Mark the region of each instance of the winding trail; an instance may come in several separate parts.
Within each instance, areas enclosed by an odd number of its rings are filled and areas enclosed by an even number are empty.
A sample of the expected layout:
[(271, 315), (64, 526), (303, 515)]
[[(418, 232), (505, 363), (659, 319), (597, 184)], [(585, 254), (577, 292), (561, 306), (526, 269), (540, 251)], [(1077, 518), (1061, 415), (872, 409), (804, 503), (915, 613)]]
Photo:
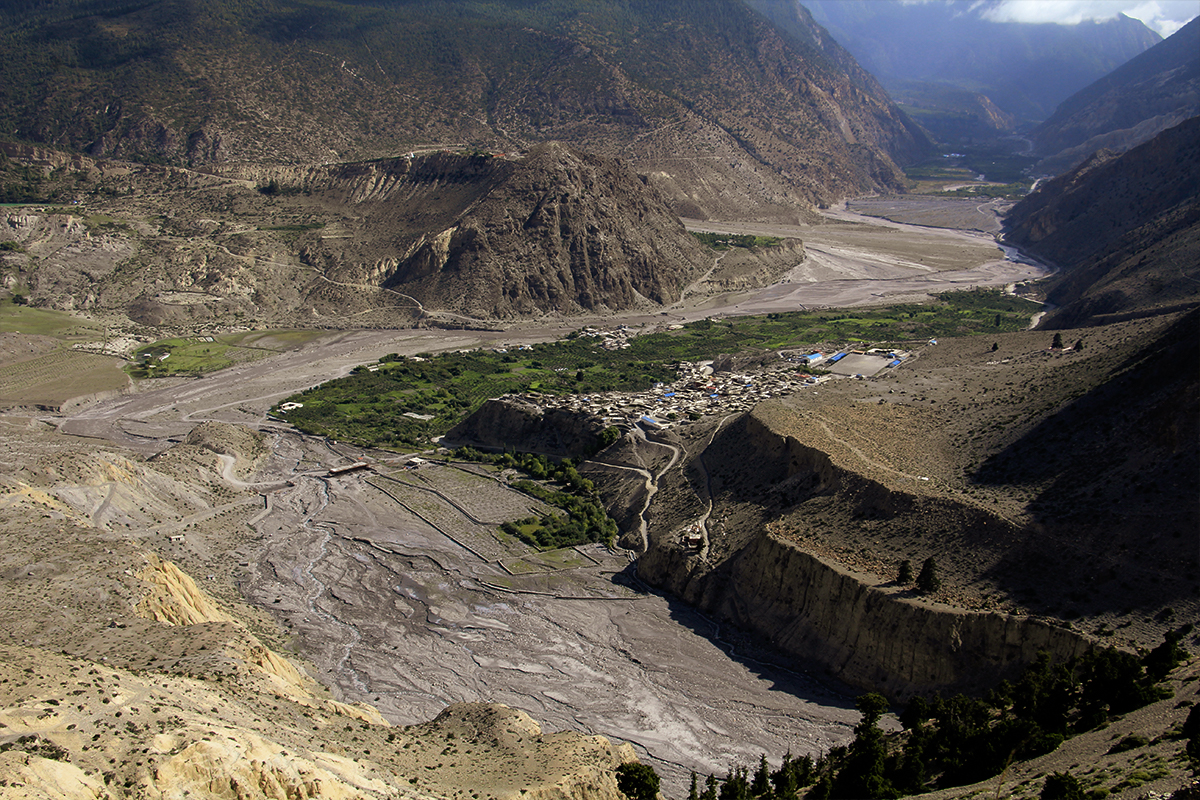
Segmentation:
[(737, 414), (729, 414), (722, 418), (715, 427), (696, 461), (703, 475), (706, 498), (706, 509), (700, 518), (698, 522), (702, 537), (702, 546), (699, 554), (702, 559), (707, 559), (710, 547), (710, 538), (708, 526), (708, 522), (713, 510), (713, 495), (711, 485), (711, 477), (704, 460), (704, 453), (713, 442), (720, 430), (727, 421), (737, 416)]
[(645, 498), (639, 514), (639, 533), (642, 547), (641, 552), (646, 552), (649, 546), (648, 537), (648, 522), (646, 516), (654, 496), (658, 491), (658, 480), (678, 462), (681, 452), (679, 447), (647, 438), (644, 430), (639, 426), (634, 426), (629, 435), (647, 444), (664, 447), (670, 450), (672, 454), (668, 464), (655, 474), (644, 468), (618, 464), (592, 459), (593, 463), (601, 464), (608, 467), (636, 472), (645, 478)]

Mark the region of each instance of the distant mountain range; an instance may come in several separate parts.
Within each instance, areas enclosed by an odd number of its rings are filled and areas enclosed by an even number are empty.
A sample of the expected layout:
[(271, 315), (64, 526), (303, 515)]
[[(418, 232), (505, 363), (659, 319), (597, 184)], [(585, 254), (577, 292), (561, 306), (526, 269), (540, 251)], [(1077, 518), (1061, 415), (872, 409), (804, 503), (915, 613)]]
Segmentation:
[[(1074, 25), (991, 22), (982, 15), (996, 0), (951, 0), (935, 3), (853, 2), (846, 0), (788, 0), (805, 4), (819, 22), (903, 104), (955, 114), (969, 113), (987, 123), (962, 97), (963, 93), (981, 94), (1014, 121), (1037, 122), (1049, 117), (1060, 102), (1158, 42), (1162, 38), (1139, 21), (1123, 16), (1104, 22), (1084, 22)], [(996, 116), (990, 122), (1003, 131), (1014, 123)]]
[(1100, 148), (1121, 152), (1148, 140), (1160, 132), (1200, 113), (1200, 21), (1198, 17), (1169, 37), (1061, 103), (1055, 113), (1032, 133), (1036, 153), (1046, 156), (1037, 168), (1044, 172), (1059, 172), (1079, 162)]
[(114, 158), (231, 172), (251, 163), (298, 164), (361, 160), (436, 149), (521, 153), (540, 142), (560, 140), (594, 153), (623, 158), (669, 198), (677, 213), (690, 217), (791, 217), (809, 206), (864, 192), (897, 190), (903, 183), (898, 164), (924, 156), (930, 141), (803, 9), (795, 8), (784, 32), (739, 0), (655, 0), (633, 4), (611, 0), (494, 3), (483, 0), (415, 0), (399, 3), (335, 0), (240, 2), (236, 0), (54, 0), (5, 3), (0, 16), (0, 136)]

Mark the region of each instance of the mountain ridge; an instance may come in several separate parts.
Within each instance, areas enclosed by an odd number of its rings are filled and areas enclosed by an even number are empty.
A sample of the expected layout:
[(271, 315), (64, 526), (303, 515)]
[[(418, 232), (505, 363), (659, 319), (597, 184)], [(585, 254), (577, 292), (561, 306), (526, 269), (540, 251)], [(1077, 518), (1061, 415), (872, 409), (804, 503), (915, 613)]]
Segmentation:
[(1172, 35), (1063, 101), (1052, 116), (1030, 134), (1037, 152), (1045, 156), (1038, 169), (1046, 171), (1061, 171), (1101, 148), (1123, 152), (1200, 113), (1200, 18), (1196, 18)]
[(521, 152), (539, 141), (560, 140), (601, 155), (623, 157), (667, 192), (682, 215), (796, 216), (806, 206), (903, 185), (896, 163), (928, 151), (929, 142), (882, 93), (859, 78), (846, 78), (828, 57), (834, 46), (803, 49), (738, 0), (719, 0), (699, 5), (663, 0), (634, 7), (567, 0), (549, 7), (517, 6), (502, 13), (481, 0), (425, 0), (396, 7), (354, 3), (239, 4), (165, 0), (134, 5), (100, 0), (90, 3), (66, 2), (0, 17), (0, 37), (9, 45), (0, 57), (0, 129), (17, 138), (107, 157), (169, 163), (226, 172), (241, 163), (311, 163), (382, 158), (415, 149), (472, 146), (492, 151)]
[(1047, 182), (1012, 208), (1006, 218), (1006, 239), (1059, 266), (1062, 270), (1047, 281), (1047, 299), (1058, 307), (1042, 322), (1043, 327), (1075, 327), (1131, 314), (1147, 314), (1194, 305), (1200, 298), (1200, 276), (1193, 275), (1200, 235), (1200, 117), (1193, 117), (1121, 155), (1102, 150), (1070, 171)]
[(1159, 41), (1161, 37), (1138, 21), (1122, 15), (1112, 20), (1065, 25), (989, 21), (982, 15), (997, 3), (952, 1), (957, 13), (946, 13), (945, 4), (842, 3), (835, 0), (806, 0), (815, 17), (890, 90), (899, 90), (903, 81), (947, 85), (984, 94), (1005, 112), (1021, 119), (1036, 121), (1049, 117), (1059, 102)]

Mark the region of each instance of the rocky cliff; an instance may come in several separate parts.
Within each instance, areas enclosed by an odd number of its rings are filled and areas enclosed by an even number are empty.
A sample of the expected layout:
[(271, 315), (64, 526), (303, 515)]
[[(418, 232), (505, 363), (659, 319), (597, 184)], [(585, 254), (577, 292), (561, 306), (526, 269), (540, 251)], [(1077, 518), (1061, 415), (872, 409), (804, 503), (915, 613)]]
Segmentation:
[[(1080, 654), (1091, 646), (1085, 638), (1061, 626), (1042, 621), (996, 613), (970, 612), (912, 598), (868, 575), (855, 574), (804, 551), (800, 546), (762, 530), (728, 560), (713, 581), (692, 572), (685, 596), (696, 601), (700, 607), (757, 634), (805, 667), (814, 665), (847, 684), (901, 699), (916, 694), (987, 691), (1000, 679), (1016, 675), (1044, 649), (1059, 660)], [(665, 567), (652, 557), (639, 570), (640, 576), (671, 579), (655, 572)]]

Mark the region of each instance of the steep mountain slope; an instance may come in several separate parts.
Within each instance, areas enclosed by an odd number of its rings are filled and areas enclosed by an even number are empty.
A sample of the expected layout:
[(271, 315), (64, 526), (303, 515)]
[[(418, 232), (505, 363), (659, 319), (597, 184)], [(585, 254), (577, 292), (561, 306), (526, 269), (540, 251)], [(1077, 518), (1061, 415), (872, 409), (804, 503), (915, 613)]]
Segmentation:
[(1045, 320), (1043, 327), (1069, 327), (1098, 323), (1122, 314), (1146, 313), (1200, 303), (1200, 199), (1200, 117), (1194, 117), (1118, 157), (1104, 150), (1064, 175), (1047, 182), (1009, 211), (1006, 238), (1057, 265), (1063, 270), (1048, 282), (1048, 300), (1060, 308)]
[[(1122, 16), (1108, 22), (1067, 25), (991, 22), (983, 16), (998, 3), (952, 0), (950, 10), (945, 3), (841, 2), (837, 0), (802, 0), (817, 20), (892, 92), (902, 92), (906, 82), (932, 83), (983, 93), (1004, 112), (1029, 121), (1048, 118), (1058, 103), (1159, 41), (1160, 37), (1138, 21)], [(927, 97), (936, 94), (932, 88), (924, 93)]]
[[(830, 381), (818, 390), (763, 403), (743, 416), (650, 434), (650, 454), (677, 447), (683, 469), (663, 468), (648, 516), (648, 550), (638, 563), (640, 577), (765, 638), (791, 657), (860, 687), (894, 694), (986, 688), (1042, 648), (1065, 658), (1097, 636), (1122, 647), (1153, 646), (1167, 627), (1197, 618), (1195, 530), (1200, 483), (1200, 379), (1194, 367), (1200, 357), (1200, 311), (1126, 321), (1063, 335), (1086, 343), (1080, 350), (1050, 350), (1046, 331), (951, 339), (921, 348), (900, 368), (863, 381)], [(644, 496), (627, 473), (599, 465), (588, 470), (618, 509), (637, 509)], [(927, 558), (935, 559), (943, 585), (930, 596), (895, 578), (902, 559), (916, 568)], [(635, 463), (632, 439), (601, 457), (608, 464)], [(699, 529), (705, 534), (699, 548), (688, 539)]]
[(474, 0), (422, 0), (400, 4), (304, 0), (247, 3), (168, 0), (131, 5), (113, 0), (63, 0), (0, 12), (0, 127), (8, 136), (109, 156), (223, 170), (242, 162), (304, 163), (373, 158), (421, 148), (471, 145), (510, 153), (556, 138), (597, 153), (622, 156), (668, 190), (678, 211), (688, 216), (790, 214), (807, 204), (901, 185), (895, 160), (917, 156), (929, 144), (880, 92), (846, 76), (824, 50), (798, 47), (738, 0), (692, 3), (670, 0), (633, 4), (576, 0), (551, 4), (495, 4)]
[(662, 197), (619, 161), (586, 155), (563, 144), (536, 145), (523, 160), (443, 154), (306, 168), (258, 168), (253, 181), (223, 180), (176, 168), (140, 167), (84, 159), (77, 171), (63, 167), (93, 190), (86, 211), (15, 212), (0, 233), (15, 248), (0, 255), (6, 285), (23, 287), (34, 304), (69, 310), (122, 312), (144, 325), (185, 324), (243, 317), (274, 325), (406, 326), (422, 322), (463, 324), (460, 315), (481, 318), (655, 307), (678, 299), (682, 288), (713, 265), (713, 255), (688, 234)]
[(1200, 114), (1200, 17), (1171, 36), (1062, 102), (1054, 114), (1031, 134), (1037, 152), (1047, 157), (1037, 166), (1039, 170), (1054, 172), (1066, 169), (1102, 147), (1117, 152), (1123, 152), (1190, 117)]

